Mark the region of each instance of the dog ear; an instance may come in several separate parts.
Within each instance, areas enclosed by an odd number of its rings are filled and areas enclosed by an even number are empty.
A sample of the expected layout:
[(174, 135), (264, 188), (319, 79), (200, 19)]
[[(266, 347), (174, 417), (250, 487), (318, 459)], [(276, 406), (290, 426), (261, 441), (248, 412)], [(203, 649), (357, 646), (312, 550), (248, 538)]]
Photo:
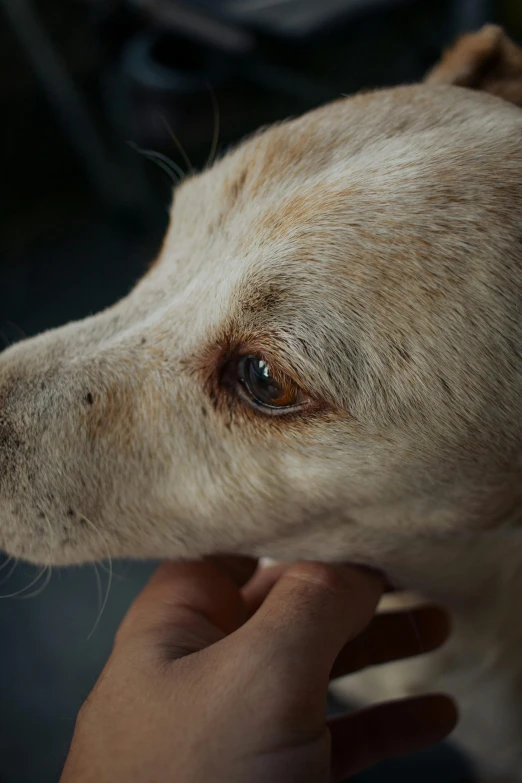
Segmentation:
[(427, 75), (424, 81), (429, 84), (450, 84), (488, 92), (522, 107), (522, 50), (505, 33), (502, 28), (495, 25), (486, 25), (478, 32), (464, 35), (448, 50), (444, 53), (442, 58)]

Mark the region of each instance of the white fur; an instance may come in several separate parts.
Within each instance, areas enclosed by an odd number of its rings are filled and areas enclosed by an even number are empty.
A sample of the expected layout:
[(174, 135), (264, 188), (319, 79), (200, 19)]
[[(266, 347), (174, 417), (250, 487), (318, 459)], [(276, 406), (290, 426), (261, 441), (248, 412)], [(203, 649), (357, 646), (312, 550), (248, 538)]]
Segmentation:
[[(462, 704), (461, 739), (493, 780), (518, 780), (522, 766), (522, 629), (518, 611), (522, 586), (522, 531), (520, 526), (522, 233), (522, 111), (498, 98), (450, 86), (417, 86), (372, 93), (343, 100), (253, 137), (205, 172), (186, 180), (175, 193), (171, 223), (158, 262), (128, 297), (103, 313), (12, 347), (0, 356), (0, 544), (12, 554), (38, 562), (71, 563), (110, 556), (190, 558), (221, 552), (289, 559), (350, 560), (376, 565), (401, 585), (447, 605), (456, 616), (453, 646), (420, 664), (412, 686), (412, 664), (398, 665), (381, 687), (397, 693), (449, 685)], [(224, 338), (233, 337), (235, 354), (261, 343), (276, 365), (279, 359), (320, 403), (320, 413), (273, 419), (255, 412), (220, 386), (219, 347)], [(204, 376), (208, 370), (215, 390), (211, 399)]]

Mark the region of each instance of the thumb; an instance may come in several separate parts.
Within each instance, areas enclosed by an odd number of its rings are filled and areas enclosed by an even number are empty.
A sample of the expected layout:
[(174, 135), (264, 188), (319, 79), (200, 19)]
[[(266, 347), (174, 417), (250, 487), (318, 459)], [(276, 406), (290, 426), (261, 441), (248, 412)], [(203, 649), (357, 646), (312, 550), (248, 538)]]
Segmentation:
[(384, 579), (376, 572), (362, 568), (307, 562), (289, 567), (279, 579), (260, 608), (238, 632), (260, 640), (259, 650), (265, 650), (269, 660), (287, 661), (288, 668), (284, 675), (297, 685), (306, 682), (320, 686), (327, 682), (334, 662), (339, 652), (347, 642), (359, 635), (371, 620), (384, 589)]

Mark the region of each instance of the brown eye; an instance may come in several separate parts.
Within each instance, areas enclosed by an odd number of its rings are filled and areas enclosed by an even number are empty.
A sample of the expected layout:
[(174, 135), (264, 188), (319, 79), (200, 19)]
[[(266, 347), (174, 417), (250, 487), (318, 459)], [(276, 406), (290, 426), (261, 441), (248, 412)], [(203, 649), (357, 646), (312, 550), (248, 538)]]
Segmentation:
[(251, 400), (259, 406), (280, 409), (293, 407), (302, 402), (302, 393), (298, 386), (287, 376), (280, 377), (276, 379), (272, 374), (269, 364), (261, 358), (256, 356), (246, 356), (241, 358), (238, 364), (238, 379)]

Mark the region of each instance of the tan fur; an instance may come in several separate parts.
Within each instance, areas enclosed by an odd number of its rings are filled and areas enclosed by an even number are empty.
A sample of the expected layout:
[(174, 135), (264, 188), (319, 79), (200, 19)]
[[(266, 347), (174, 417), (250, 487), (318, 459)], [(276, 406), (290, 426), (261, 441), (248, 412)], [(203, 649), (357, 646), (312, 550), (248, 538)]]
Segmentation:
[(501, 28), (495, 25), (487, 25), (478, 33), (469, 34), (461, 38), (457, 44), (444, 54), (441, 62), (436, 65), (426, 79), (427, 84), (452, 84), (490, 92), (520, 106), (522, 105), (522, 51), (505, 34)]
[[(287, 559), (355, 560), (382, 568), (399, 585), (449, 606), (455, 617), (454, 641), (438, 655), (351, 680), (352, 690), (364, 698), (448, 687), (459, 699), (463, 717), (457, 735), (490, 781), (522, 780), (522, 633), (519, 606), (522, 583), (522, 325), (522, 112), (517, 106), (486, 93), (452, 85), (460, 81), (498, 93), (505, 74), (511, 96), (517, 74), (512, 42), (488, 30), (456, 47), (423, 85), (366, 93), (334, 103), (253, 136), (205, 172), (188, 178), (175, 192), (170, 227), (157, 262), (129, 296), (105, 312), (14, 346), (0, 356), (0, 544), (10, 553), (38, 562), (71, 563), (110, 556), (191, 558), (222, 552)], [(244, 353), (260, 353), (276, 372), (298, 382), (308, 403), (301, 411), (269, 417), (247, 405), (234, 379), (234, 360)], [(492, 46), (496, 57), (476, 56)]]

